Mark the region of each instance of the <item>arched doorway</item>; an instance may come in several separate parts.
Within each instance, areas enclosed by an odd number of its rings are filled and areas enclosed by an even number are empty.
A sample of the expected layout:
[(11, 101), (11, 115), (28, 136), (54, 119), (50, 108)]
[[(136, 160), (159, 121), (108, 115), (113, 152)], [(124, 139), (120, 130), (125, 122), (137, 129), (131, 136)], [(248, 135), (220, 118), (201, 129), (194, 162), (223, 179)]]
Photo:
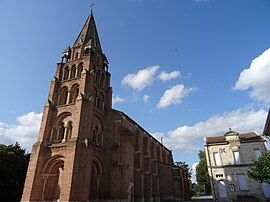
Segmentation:
[(90, 193), (89, 199), (92, 200), (96, 200), (100, 199), (100, 189), (102, 173), (102, 168), (100, 162), (97, 158), (93, 158), (92, 164), (91, 175)]
[(57, 155), (52, 157), (47, 161), (47, 162), (44, 167), (43, 174), (42, 173), (43, 177), (44, 181), (43, 180), (42, 199), (46, 200), (55, 201), (57, 201), (60, 197), (61, 189), (62, 185), (64, 166), (64, 157), (59, 155)]

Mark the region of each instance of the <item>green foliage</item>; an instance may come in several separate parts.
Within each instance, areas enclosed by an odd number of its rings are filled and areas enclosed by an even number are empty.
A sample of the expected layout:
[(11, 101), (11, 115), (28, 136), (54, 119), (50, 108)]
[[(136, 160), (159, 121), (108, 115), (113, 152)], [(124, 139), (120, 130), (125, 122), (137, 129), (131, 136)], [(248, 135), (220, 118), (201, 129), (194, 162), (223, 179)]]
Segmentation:
[(183, 169), (188, 171), (188, 176), (189, 180), (191, 180), (192, 172), (192, 168), (191, 170), (186, 162), (178, 161), (179, 162), (174, 162), (174, 166), (175, 165), (182, 168)]
[(30, 154), (27, 154), (24, 149), (23, 150), (17, 142), (15, 145), (8, 145), (8, 146), (0, 144), (0, 201), (6, 201), (11, 202), (20, 201), (22, 194), (25, 179), (29, 160)]
[(248, 172), (248, 176), (252, 179), (253, 179), (261, 183), (266, 183), (270, 184), (270, 153), (269, 151), (264, 153), (256, 160), (254, 160), (254, 167)]
[(205, 193), (207, 194), (211, 194), (211, 189), (210, 180), (208, 172), (207, 163), (205, 152), (205, 151), (200, 150), (198, 154), (200, 161), (199, 159), (199, 163), (196, 167), (196, 175), (197, 185), (200, 191)]

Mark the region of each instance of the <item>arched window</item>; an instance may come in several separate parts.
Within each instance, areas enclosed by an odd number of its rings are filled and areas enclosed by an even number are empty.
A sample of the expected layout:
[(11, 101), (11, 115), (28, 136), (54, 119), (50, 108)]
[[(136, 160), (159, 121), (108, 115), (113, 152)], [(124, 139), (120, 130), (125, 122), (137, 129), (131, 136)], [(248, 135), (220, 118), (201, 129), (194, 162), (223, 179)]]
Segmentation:
[(78, 58), (79, 53), (77, 51), (75, 54), (75, 59), (79, 59)]
[(90, 52), (90, 48), (88, 47), (84, 49), (84, 53), (85, 57), (87, 54), (88, 56)]
[(103, 136), (102, 127), (100, 121), (99, 122), (98, 118), (94, 117), (93, 121), (92, 134), (92, 140), (93, 144), (100, 146), (103, 145)]
[(135, 138), (135, 151), (139, 151), (139, 135), (136, 135)]
[(64, 139), (65, 131), (64, 123), (61, 121), (60, 120), (57, 126), (57, 132), (54, 142), (60, 142)]
[(165, 163), (166, 163), (166, 155), (164, 149), (162, 152), (162, 162)]
[(67, 103), (68, 89), (67, 87), (62, 87), (60, 90), (58, 97), (58, 105), (65, 105)]
[(55, 123), (52, 128), (52, 131), (50, 141), (52, 143), (57, 143), (64, 142), (69, 139), (72, 135), (72, 123), (70, 120), (70, 118), (71, 114), (66, 112), (60, 115), (56, 118)]
[(148, 155), (148, 139), (149, 138), (145, 137), (143, 139), (143, 155)]
[(104, 97), (102, 93), (98, 93), (96, 104), (96, 106), (99, 110), (103, 111), (104, 109)]
[(75, 76), (80, 77), (83, 70), (83, 64), (81, 63), (80, 62), (78, 66), (77, 75)]
[(150, 155), (153, 160), (155, 155), (154, 152), (154, 142), (151, 142), (150, 147)]
[(159, 146), (157, 146), (156, 153), (156, 157), (157, 161), (160, 161), (160, 150)]
[(73, 128), (72, 123), (70, 120), (67, 125), (67, 129), (66, 127), (67, 132), (66, 136), (66, 140), (69, 140), (72, 136), (72, 130)]
[(64, 68), (63, 77), (62, 76), (63, 80), (65, 80), (69, 79), (69, 67), (68, 66)]
[(77, 98), (79, 94), (79, 88), (78, 84), (74, 84), (71, 88), (69, 100), (69, 103), (75, 103)]
[(99, 83), (100, 75), (101, 75), (100, 71), (98, 71), (96, 72), (95, 81), (97, 83)]
[(72, 65), (71, 70), (70, 79), (75, 78), (76, 74), (76, 66), (74, 65)]
[(91, 179), (90, 192), (89, 197), (90, 201), (95, 200), (101, 199), (100, 198), (100, 189), (102, 181), (101, 182), (102, 176), (102, 167), (100, 161), (96, 158), (94, 157), (92, 162), (91, 175)]

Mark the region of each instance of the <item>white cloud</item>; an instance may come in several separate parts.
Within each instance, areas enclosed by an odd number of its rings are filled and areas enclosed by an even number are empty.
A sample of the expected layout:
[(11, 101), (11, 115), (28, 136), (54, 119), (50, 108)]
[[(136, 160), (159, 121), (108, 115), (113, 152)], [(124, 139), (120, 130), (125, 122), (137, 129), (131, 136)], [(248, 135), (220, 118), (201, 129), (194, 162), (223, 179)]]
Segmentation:
[(164, 71), (162, 71), (159, 76), (158, 78), (164, 82), (174, 79), (175, 79), (181, 76), (181, 72), (179, 71), (173, 71), (169, 73), (168, 73)]
[(179, 84), (181, 85), (176, 85), (169, 89), (165, 91), (163, 95), (160, 99), (156, 106), (158, 109), (165, 108), (171, 105), (176, 105), (180, 103), (181, 103), (183, 97), (187, 96), (189, 93), (195, 90), (194, 88), (185, 88), (183, 84)]
[(143, 97), (143, 101), (146, 103), (149, 102), (150, 98), (151, 97), (145, 94)]
[(113, 95), (112, 100), (112, 104), (114, 105), (119, 103), (123, 103), (126, 102), (127, 98), (121, 98), (121, 97), (117, 95)]
[(1, 122), (0, 127), (0, 143), (3, 144), (13, 144), (17, 142), (24, 148), (26, 148), (30, 153), (32, 145), (35, 143), (38, 133), (42, 116), (42, 113), (29, 112), (28, 114), (17, 117), (17, 124), (13, 125), (10, 125), (6, 123)]
[(138, 71), (136, 74), (129, 74), (125, 76), (121, 83), (123, 84), (121, 85), (125, 85), (129, 86), (134, 89), (140, 91), (146, 87), (152, 84), (152, 83), (159, 68), (159, 66), (152, 66)]
[(200, 163), (197, 162), (195, 163), (193, 163), (191, 169), (192, 167), (192, 174), (191, 179), (192, 183), (196, 183), (196, 166)]
[(255, 132), (262, 133), (263, 128), (268, 111), (263, 109), (256, 110), (249, 107), (244, 108), (240, 108), (234, 111), (222, 114), (223, 115), (215, 115), (211, 117), (205, 121), (199, 122), (195, 124), (190, 126), (184, 125), (177, 128), (173, 130), (168, 132), (164, 138), (164, 142), (170, 149), (177, 150), (197, 152), (199, 149), (196, 145), (198, 142), (203, 143), (203, 138), (209, 136), (213, 136), (222, 135), (226, 132), (231, 128), (236, 131), (243, 133), (255, 131)]
[(270, 47), (268, 50), (264, 51), (261, 55), (254, 59), (252, 61), (249, 67), (246, 69), (242, 71), (236, 84), (235, 85), (235, 89), (242, 90), (244, 90), (251, 89), (250, 96), (253, 98), (266, 103), (270, 105), (270, 92), (269, 88), (270, 84)]
[(154, 132), (156, 133), (151, 133), (152, 136), (159, 141), (160, 141), (162, 140), (160, 139), (165, 137), (165, 134), (160, 132)]

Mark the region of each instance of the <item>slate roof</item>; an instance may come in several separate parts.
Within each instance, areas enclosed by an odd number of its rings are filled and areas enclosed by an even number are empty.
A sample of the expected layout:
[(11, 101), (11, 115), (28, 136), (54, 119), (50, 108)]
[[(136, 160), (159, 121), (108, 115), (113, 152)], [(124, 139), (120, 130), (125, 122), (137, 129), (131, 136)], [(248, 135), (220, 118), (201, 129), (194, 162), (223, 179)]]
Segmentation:
[(216, 144), (214, 143), (221, 144), (226, 144), (229, 142), (227, 141), (226, 140), (226, 136), (228, 136), (234, 134), (238, 136), (240, 142), (258, 141), (264, 141), (264, 139), (256, 133), (254, 132), (240, 134), (234, 131), (230, 131), (226, 133), (224, 134), (226, 135), (222, 136), (206, 137), (206, 144)]
[(91, 46), (95, 50), (100, 52), (101, 54), (102, 52), (102, 50), (98, 34), (95, 22), (93, 13), (91, 12), (88, 17), (85, 23), (73, 45), (74, 46), (84, 45), (85, 46)]

